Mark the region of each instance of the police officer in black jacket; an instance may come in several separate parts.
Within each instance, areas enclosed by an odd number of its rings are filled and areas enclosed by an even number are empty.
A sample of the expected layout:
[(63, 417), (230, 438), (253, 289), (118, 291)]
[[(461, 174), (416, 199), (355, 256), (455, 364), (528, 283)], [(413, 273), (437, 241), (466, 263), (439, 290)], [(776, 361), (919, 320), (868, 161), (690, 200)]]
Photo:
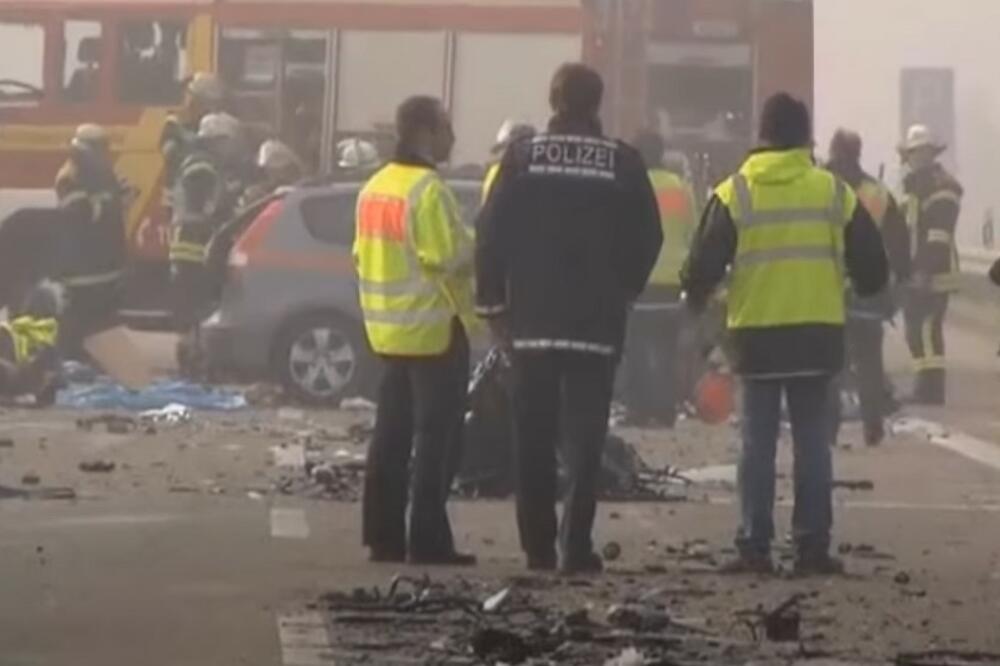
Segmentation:
[(615, 366), (621, 356), (629, 305), (643, 292), (663, 242), (656, 199), (639, 153), (624, 143), (604, 138), (598, 116), (604, 86), (597, 72), (581, 64), (566, 64), (556, 72), (549, 99), (554, 113), (546, 133), (514, 142), (504, 156), (497, 179), (477, 222), (477, 310), (488, 322), (498, 342), (512, 351), (517, 483), (517, 517), (522, 546), (531, 570), (556, 568), (556, 444), (562, 440), (569, 476), (559, 537), (564, 572), (600, 572), (601, 560), (593, 551), (591, 536), (596, 507), (596, 488), (607, 427)]

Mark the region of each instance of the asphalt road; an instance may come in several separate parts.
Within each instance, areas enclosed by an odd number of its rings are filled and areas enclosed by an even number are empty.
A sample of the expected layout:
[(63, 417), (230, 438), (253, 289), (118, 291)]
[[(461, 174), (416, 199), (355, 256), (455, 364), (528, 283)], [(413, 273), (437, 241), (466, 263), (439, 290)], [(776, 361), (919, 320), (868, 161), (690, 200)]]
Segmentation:
[[(369, 565), (360, 546), (357, 503), (311, 497), (308, 488), (292, 485), (291, 495), (275, 491), (276, 485), (302, 474), (296, 467), (309, 453), (350, 460), (364, 454), (349, 428), (371, 420), (367, 412), (262, 411), (231, 416), (196, 415), (193, 424), (121, 434), (78, 430), (73, 412), (0, 412), (0, 429), (12, 446), (0, 448), (0, 485), (32, 491), (33, 497), (0, 499), (0, 666), (222, 666), (307, 666), (347, 662), (328, 658), (338, 630), (325, 622), (314, 604), (323, 592), (383, 584), (399, 571), (422, 574), (424, 570)], [(599, 618), (608, 605), (641, 591), (662, 593), (672, 614), (690, 619), (717, 637), (748, 640), (736, 614), (740, 608), (772, 607), (795, 591), (813, 594), (803, 613), (807, 645), (851, 663), (888, 663), (898, 652), (936, 647), (1000, 651), (1000, 425), (994, 406), (1000, 383), (994, 341), (980, 331), (952, 331), (952, 407), (910, 412), (885, 447), (870, 450), (858, 445), (857, 428), (847, 427), (835, 460), (838, 480), (871, 480), (873, 490), (837, 490), (837, 541), (844, 551), (850, 577), (812, 580), (725, 578), (711, 573), (710, 562), (726, 556), (735, 520), (734, 495), (729, 481), (737, 450), (734, 430), (686, 422), (676, 431), (622, 431), (652, 464), (694, 469), (712, 466), (711, 480), (687, 489), (688, 501), (673, 503), (618, 503), (601, 506), (597, 543), (618, 542), (623, 553), (600, 580), (576, 586), (534, 577), (521, 584), (568, 609), (586, 607)], [(479, 568), (429, 571), (437, 579), (464, 577), (497, 589), (523, 573), (510, 502), (455, 501), (452, 511), (460, 546), (481, 556)], [(781, 526), (788, 526), (791, 487), (787, 443), (782, 447)], [(109, 473), (82, 473), (80, 461), (111, 460), (117, 467)], [(76, 500), (40, 499), (41, 488), (71, 487)], [(895, 340), (891, 357), (905, 383), (904, 354)], [(371, 651), (367, 664), (392, 663), (387, 652)], [(428, 645), (448, 629), (436, 626), (427, 635)], [(39, 476), (39, 485), (22, 486), (24, 475)]]

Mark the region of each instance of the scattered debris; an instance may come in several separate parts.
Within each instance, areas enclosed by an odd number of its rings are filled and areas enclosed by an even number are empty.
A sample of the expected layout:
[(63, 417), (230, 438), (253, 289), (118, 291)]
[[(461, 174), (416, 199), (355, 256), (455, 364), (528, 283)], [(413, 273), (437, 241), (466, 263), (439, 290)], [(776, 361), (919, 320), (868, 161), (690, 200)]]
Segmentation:
[(116, 463), (111, 461), (101, 460), (94, 460), (81, 462), (78, 467), (80, 471), (88, 473), (110, 473), (116, 469)]
[(483, 604), (483, 611), (487, 613), (495, 613), (500, 609), (510, 600), (511, 594), (511, 588), (504, 588), (484, 601)]
[(0, 448), (14, 448), (15, 444), (13, 439), (7, 438), (2, 438), (0, 441)]
[(971, 651), (933, 650), (922, 652), (902, 653), (897, 656), (894, 662), (896, 666), (994, 666), (1000, 663), (1000, 653)]
[(113, 434), (128, 434), (138, 429), (139, 423), (135, 418), (128, 416), (110, 413), (104, 413), (93, 416), (81, 418), (76, 420), (76, 428), (89, 432), (93, 430), (96, 426), (103, 425), (108, 433)]
[(604, 662), (604, 666), (643, 666), (647, 663), (644, 655), (633, 647), (624, 650), (617, 656)]
[(604, 560), (609, 562), (618, 560), (622, 553), (622, 549), (619, 543), (610, 540), (602, 549), (602, 556)]
[(755, 641), (761, 641), (760, 629), (763, 629), (763, 638), (775, 642), (796, 642), (800, 640), (801, 626), (802, 617), (798, 606), (808, 596), (797, 592), (770, 611), (765, 611), (761, 605), (754, 610), (738, 612), (736, 616), (744, 618), (744, 623), (750, 630)]
[(148, 410), (139, 414), (139, 419), (142, 423), (150, 425), (157, 425), (174, 426), (190, 422), (193, 417), (193, 411), (188, 407), (184, 405), (176, 403), (172, 403), (160, 409)]
[(376, 403), (362, 397), (353, 397), (342, 400), (340, 404), (340, 409), (347, 411), (374, 411), (377, 407)]
[(835, 489), (843, 489), (853, 491), (873, 491), (875, 487), (874, 481), (866, 479), (859, 480), (834, 480), (831, 486)]
[(21, 484), (27, 486), (35, 486), (41, 484), (41, 479), (39, 475), (32, 472), (30, 472), (23, 475), (21, 479)]
[(911, 581), (911, 577), (909, 573), (905, 571), (900, 571), (895, 575), (893, 579), (896, 584), (904, 586), (909, 584)]
[(520, 664), (532, 656), (526, 643), (518, 634), (507, 630), (486, 627), (477, 631), (473, 636), (470, 642), (473, 653), (478, 657), (491, 663)]

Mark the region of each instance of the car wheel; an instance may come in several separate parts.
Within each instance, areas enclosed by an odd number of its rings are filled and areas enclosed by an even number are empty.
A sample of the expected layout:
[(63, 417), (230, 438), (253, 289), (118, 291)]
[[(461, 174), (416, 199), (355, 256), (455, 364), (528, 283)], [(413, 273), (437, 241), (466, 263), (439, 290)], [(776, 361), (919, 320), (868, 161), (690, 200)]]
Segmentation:
[(374, 359), (365, 342), (360, 325), (348, 319), (331, 314), (316, 314), (297, 319), (287, 327), (278, 344), (274, 360), (277, 377), (291, 394), (302, 401), (314, 404), (338, 404), (341, 399), (356, 395), (368, 395)]

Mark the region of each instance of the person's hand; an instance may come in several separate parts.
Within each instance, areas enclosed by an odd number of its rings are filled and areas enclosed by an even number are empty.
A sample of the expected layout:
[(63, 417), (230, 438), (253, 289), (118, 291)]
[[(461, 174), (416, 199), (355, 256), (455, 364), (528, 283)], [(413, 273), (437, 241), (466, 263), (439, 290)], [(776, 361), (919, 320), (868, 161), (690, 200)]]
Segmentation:
[(508, 353), (512, 350), (513, 343), (510, 329), (509, 322), (506, 316), (501, 315), (487, 319), (487, 324), (489, 328), (493, 344), (503, 352)]

